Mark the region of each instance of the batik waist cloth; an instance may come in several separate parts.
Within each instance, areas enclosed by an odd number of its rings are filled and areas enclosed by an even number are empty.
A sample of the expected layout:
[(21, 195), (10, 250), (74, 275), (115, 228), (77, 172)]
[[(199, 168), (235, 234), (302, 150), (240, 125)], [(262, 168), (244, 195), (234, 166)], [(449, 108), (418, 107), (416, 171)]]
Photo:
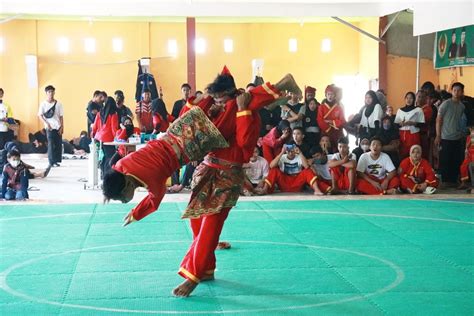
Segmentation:
[(203, 162), (196, 169), (194, 173), (191, 185), (192, 189), (192, 194), (191, 199), (181, 218), (198, 218), (203, 216), (207, 216), (219, 213), (223, 209), (235, 206), (238, 200), (244, 180), (244, 172), (241, 164), (237, 164), (210, 156), (206, 156)]
[(185, 155), (190, 161), (198, 161), (203, 159), (206, 154), (215, 149), (228, 147), (229, 145), (217, 128), (208, 118), (204, 112), (198, 107), (193, 107), (193, 108), (180, 117), (171, 124), (167, 131), (167, 134), (171, 135), (177, 140)]

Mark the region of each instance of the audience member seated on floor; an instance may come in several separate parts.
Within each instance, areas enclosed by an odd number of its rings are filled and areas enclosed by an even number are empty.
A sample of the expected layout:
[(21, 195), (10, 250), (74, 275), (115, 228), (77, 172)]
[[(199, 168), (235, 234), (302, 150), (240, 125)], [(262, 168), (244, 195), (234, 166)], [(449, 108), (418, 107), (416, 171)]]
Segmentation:
[(317, 177), (309, 166), (308, 162), (304, 156), (295, 145), (286, 144), (283, 148), (281, 152), (270, 164), (270, 170), (268, 176), (264, 181), (263, 187), (255, 189), (255, 192), (260, 195), (268, 194), (273, 192), (276, 184), (281, 192), (302, 192), (302, 191), (307, 183), (313, 189), (315, 195), (322, 195), (322, 193), (319, 189), (317, 183)]
[[(116, 131), (114, 141), (120, 141), (127, 142), (130, 137), (134, 135), (140, 135), (141, 133), (140, 128), (134, 127), (132, 118), (128, 116), (123, 116), (120, 125), (120, 129)], [(124, 145), (119, 145), (117, 151), (112, 157), (110, 161), (111, 166), (115, 165), (120, 159), (124, 157), (130, 152), (135, 151), (135, 147), (128, 147)]]
[(324, 194), (331, 194), (332, 190), (332, 178), (328, 163), (328, 154), (319, 146), (317, 145), (312, 147), (310, 151), (311, 155), (311, 159), (309, 159), (309, 163), (311, 168), (317, 177), (317, 186), (319, 190)]
[(390, 117), (386, 116), (382, 119), (382, 128), (380, 129), (378, 137), (382, 140), (382, 152), (383, 152), (389, 155), (395, 167), (398, 168), (399, 164), (400, 164), (399, 149), (400, 144), (399, 133), (397, 126), (391, 121)]
[[(472, 125), (470, 128), (470, 133), (467, 137), (466, 142), (465, 158), (460, 168), (461, 179), (461, 183), (458, 189), (468, 189), (468, 193), (474, 193), (473, 186), (474, 181), (473, 177), (474, 167), (474, 128)], [(471, 185), (468, 184), (469, 178), (471, 179)]]
[(349, 141), (347, 137), (343, 137), (338, 140), (338, 153), (334, 154), (331, 158), (328, 163), (330, 170), (332, 178), (332, 189), (331, 193), (334, 194), (341, 192), (342, 193), (354, 194), (356, 186), (356, 173), (357, 161), (355, 153), (350, 153), (349, 148)]
[(76, 150), (82, 150), (86, 152), (86, 153), (90, 153), (90, 147), (91, 140), (88, 136), (87, 132), (85, 131), (81, 131), (80, 136), (72, 139), (70, 143), (73, 145)]
[(357, 162), (359, 161), (360, 157), (362, 154), (370, 151), (370, 142), (368, 138), (362, 138), (361, 140), (360, 138), (359, 146), (355, 148), (352, 152), (353, 153), (356, 155)]
[(305, 137), (304, 129), (301, 127), (296, 127), (293, 129), (292, 136), (292, 141), (289, 143), (296, 145), (306, 158), (311, 158), (310, 151), (310, 147), (306, 141), (305, 140), (306, 135)]
[(8, 163), (4, 166), (2, 174), (2, 189), (0, 198), (3, 198), (7, 200), (24, 200), (28, 198), (28, 194), (27, 190), (29, 185), (29, 178), (27, 173), (27, 169), (25, 165), (21, 163), (20, 157), (20, 153), (16, 150), (11, 150), (7, 155)]
[(268, 176), (269, 172), (269, 164), (260, 154), (258, 147), (256, 147), (253, 154), (248, 163), (242, 165), (246, 176), (242, 190), (242, 194), (246, 196), (252, 196), (254, 192), (254, 188), (259, 187), (263, 187), (264, 183), (264, 179)]
[(357, 165), (357, 173), (358, 177), (357, 182), (357, 191), (360, 193), (373, 195), (377, 194), (381, 195), (386, 194), (397, 194), (397, 190), (399, 186), (399, 180), (396, 174), (397, 172), (389, 156), (381, 151), (382, 147), (382, 142), (380, 138), (375, 137), (371, 139), (370, 146), (370, 151), (361, 155)]
[(433, 169), (427, 160), (422, 158), (422, 149), (420, 145), (413, 145), (410, 150), (409, 157), (405, 158), (401, 163), (398, 171), (400, 183), (400, 187), (402, 191), (412, 194), (420, 193), (431, 194), (435, 193), (438, 186), (438, 182)]
[(333, 153), (332, 148), (332, 144), (330, 140), (329, 136), (322, 136), (320, 140), (319, 145), (321, 147), (325, 154), (331, 154)]
[[(0, 151), (0, 170), (3, 170), (4, 166), (8, 163), (8, 153), (12, 151), (15, 151), (20, 152), (18, 146), (16, 142), (7, 142), (5, 145), (4, 149)], [(31, 179), (39, 177), (43, 177), (42, 178), (46, 177), (50, 170), (50, 165), (46, 170), (42, 171), (33, 171), (34, 167), (25, 163), (24, 162), (20, 160), (23, 165), (28, 169), (29, 173), (29, 178)], [(1, 174), (0, 177), (1, 179)]]
[(416, 144), (421, 145), (420, 134), (420, 128), (425, 122), (423, 110), (419, 107), (416, 106), (415, 101), (416, 97), (413, 92), (408, 92), (405, 96), (405, 105), (397, 111), (396, 117), (394, 122), (399, 125), (400, 142), (400, 146), (399, 150), (400, 158), (403, 159), (409, 156), (409, 152), (411, 147)]
[(267, 135), (262, 138), (263, 157), (268, 161), (266, 162), (271, 163), (276, 156), (282, 151), (283, 145), (291, 140), (292, 135), (292, 131), (290, 127), (290, 123), (286, 120), (281, 120), (278, 125), (271, 130)]

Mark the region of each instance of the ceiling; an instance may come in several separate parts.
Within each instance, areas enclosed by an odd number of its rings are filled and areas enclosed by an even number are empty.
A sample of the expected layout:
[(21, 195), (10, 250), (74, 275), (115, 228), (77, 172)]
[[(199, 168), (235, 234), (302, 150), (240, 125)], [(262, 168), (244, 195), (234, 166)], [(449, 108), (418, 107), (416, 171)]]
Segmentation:
[[(52, 19), (119, 20), (158, 21), (156, 20), (184, 21), (184, 17), (191, 16), (196, 17), (199, 22), (259, 23), (272, 22), (289, 22), (294, 23), (327, 22), (332, 21), (331, 16), (343, 17), (349, 21), (356, 22), (363, 17), (379, 17), (407, 9), (414, 11), (414, 36), (433, 32), (439, 30), (474, 24), (474, 6), (472, 0), (454, 0), (450, 1), (434, 0), (387, 0), (383, 1), (369, 0), (362, 1), (350, 0), (221, 0), (94, 0), (0, 0), (0, 23), (4, 23), (12, 19)], [(454, 7), (456, 15), (445, 12), (453, 12)]]

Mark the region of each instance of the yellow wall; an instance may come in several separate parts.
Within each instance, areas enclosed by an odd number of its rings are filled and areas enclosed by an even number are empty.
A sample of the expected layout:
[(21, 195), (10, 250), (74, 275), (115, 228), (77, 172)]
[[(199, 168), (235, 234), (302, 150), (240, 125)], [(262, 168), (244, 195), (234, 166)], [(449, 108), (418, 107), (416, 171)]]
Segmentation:
[[(403, 57), (391, 55), (387, 55), (387, 87), (386, 91), (388, 104), (391, 105), (396, 109), (404, 105), (404, 97), (407, 92), (410, 91), (416, 92), (416, 58)], [(439, 82), (437, 71), (433, 67), (433, 61), (426, 59), (420, 59), (420, 78), (419, 83), (420, 85), (427, 81), (432, 81), (436, 87)]]
[[(379, 50), (378, 52), (379, 43), (373, 39), (359, 32), (359, 39), (360, 43), (359, 50), (359, 72), (362, 77), (368, 80), (378, 78), (379, 74), (378, 60), (379, 58)], [(378, 37), (379, 31), (379, 18), (369, 18), (357, 24), (359, 27), (373, 35)]]
[[(127, 104), (134, 108), (134, 93), (138, 58), (146, 56), (152, 57), (151, 69), (159, 85), (163, 87), (164, 99), (170, 110), (174, 100), (180, 98), (180, 86), (187, 79), (186, 42), (186, 27), (184, 22), (108, 22), (25, 20), (15, 20), (0, 25), (0, 36), (5, 38), (6, 50), (0, 57), (0, 86), (5, 89), (5, 100), (14, 107), (15, 117), (22, 121), (21, 139), (26, 139), (27, 133), (37, 130), (42, 126), (36, 116), (38, 105), (44, 98), (44, 87), (50, 83), (56, 87), (57, 97), (65, 106), (65, 137), (69, 139), (78, 135), (85, 127), (85, 107), (95, 89), (104, 90), (111, 94), (117, 89), (124, 90)], [(332, 82), (334, 76), (350, 76), (360, 73), (366, 74), (368, 79), (376, 77), (378, 60), (375, 41), (364, 37), (348, 27), (338, 23), (307, 23), (303, 25), (286, 23), (239, 23), (233, 24), (211, 23), (200, 23), (198, 18), (196, 36), (207, 40), (207, 52), (196, 57), (197, 89), (203, 90), (225, 64), (230, 68), (236, 80), (237, 85), (243, 87), (252, 80), (251, 60), (255, 58), (264, 59), (264, 80), (275, 82), (287, 72), (293, 73), (301, 86), (310, 85), (318, 87), (317, 98), (322, 99), (325, 86)], [(25, 57), (26, 53), (38, 55), (38, 89), (27, 88)], [(72, 43), (70, 53), (63, 55), (57, 52), (57, 39), (60, 35), (68, 37)], [(95, 37), (98, 51), (93, 54), (86, 54), (83, 49), (84, 37)], [(113, 54), (111, 39), (116, 36), (124, 39), (124, 52)], [(167, 56), (167, 39), (176, 39), (178, 43), (178, 53), (176, 57)], [(224, 38), (233, 38), (235, 52), (227, 54), (222, 50)], [(332, 41), (332, 52), (321, 53), (321, 40), (329, 37)], [(288, 51), (288, 41), (291, 37), (298, 39), (298, 50), (295, 54)], [(374, 30), (377, 22), (371, 19), (359, 26)]]
[[(459, 68), (447, 69), (439, 69), (439, 82), (440, 88), (450, 91), (452, 83), (459, 82), (463, 83), (465, 87), (464, 91), (465, 95), (474, 96), (474, 67), (463, 67), (462, 69), (458, 67)], [(462, 70), (462, 75), (460, 74)]]

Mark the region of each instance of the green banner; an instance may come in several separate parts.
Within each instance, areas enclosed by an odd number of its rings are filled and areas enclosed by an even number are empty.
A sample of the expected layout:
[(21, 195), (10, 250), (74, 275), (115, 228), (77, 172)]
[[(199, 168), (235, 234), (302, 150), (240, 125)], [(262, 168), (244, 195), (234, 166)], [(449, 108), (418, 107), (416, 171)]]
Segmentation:
[(442, 31), (436, 33), (435, 60), (435, 69), (443, 68), (454, 67), (470, 66), (474, 65), (474, 25), (471, 25)]

